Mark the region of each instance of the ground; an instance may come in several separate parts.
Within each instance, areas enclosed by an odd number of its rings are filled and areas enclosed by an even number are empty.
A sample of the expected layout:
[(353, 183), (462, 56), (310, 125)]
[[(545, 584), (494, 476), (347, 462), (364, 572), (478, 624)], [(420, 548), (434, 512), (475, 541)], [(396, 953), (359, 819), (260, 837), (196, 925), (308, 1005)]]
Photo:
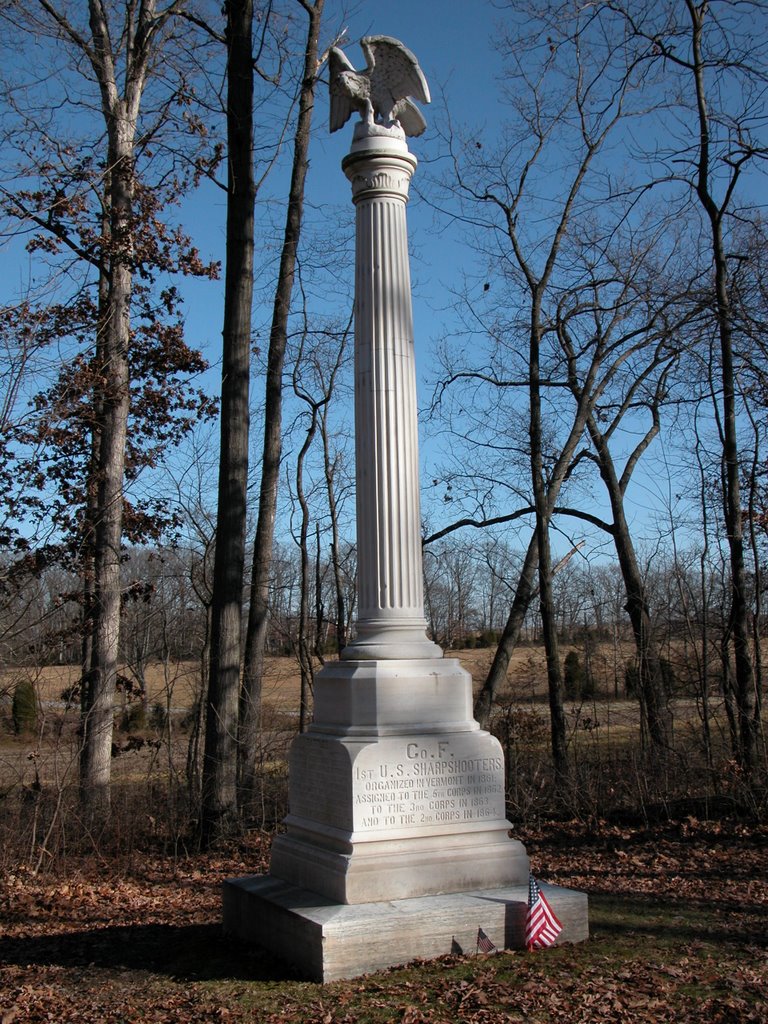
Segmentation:
[(443, 958), (324, 986), (300, 981), (265, 952), (239, 948), (221, 935), (219, 886), (224, 877), (265, 870), (271, 837), (257, 832), (224, 853), (183, 857), (134, 854), (119, 867), (93, 857), (70, 865), (65, 878), (9, 867), (1, 878), (0, 1022), (103, 1024), (228, 1021), (358, 1024), (395, 1021), (411, 1024), (527, 1022), (669, 1022), (768, 1022), (768, 829), (732, 822), (689, 821), (644, 829), (554, 822), (520, 833), (540, 878), (588, 891), (591, 909), (591, 940), (581, 945), (540, 951)]
[[(699, 799), (699, 727), (695, 702), (676, 702), (676, 758), (658, 767), (636, 756), (637, 706), (623, 699), (569, 706), (569, 735), (578, 772), (572, 800), (559, 809), (581, 820), (543, 823), (541, 773), (548, 760), (545, 684), (539, 650), (520, 648), (510, 678), (510, 703), (498, 711), (511, 728), (504, 754), (514, 761), (508, 796), (521, 821), (516, 834), (525, 844), (539, 878), (589, 892), (591, 937), (585, 944), (542, 951), (444, 958), (324, 986), (300, 981), (264, 951), (242, 949), (221, 935), (220, 886), (224, 878), (267, 870), (271, 833), (254, 831), (242, 842), (216, 854), (196, 855), (183, 846), (191, 824), (183, 806), (172, 805), (168, 795), (182, 792), (189, 734), (182, 723), (195, 695), (196, 666), (152, 666), (148, 678), (151, 699), (178, 716), (162, 741), (150, 725), (138, 739), (122, 728), (116, 734), (112, 833), (108, 841), (83, 833), (81, 821), (63, 799), (76, 781), (79, 746), (76, 709), (67, 712), (59, 697), (75, 671), (60, 667), (42, 670), (36, 677), (43, 717), (38, 736), (0, 734), (0, 1024), (56, 1022), (63, 1024), (197, 1024), (208, 1021), (332, 1024), (495, 1024), (499, 1022), (676, 1022), (698, 1024), (768, 1021), (768, 827), (755, 825), (760, 795), (751, 789), (752, 803), (723, 798), (736, 790), (735, 769), (725, 761), (717, 767), (718, 800)], [(275, 752), (263, 751), (265, 778), (275, 773), (274, 807), (266, 808), (264, 822), (280, 820), (280, 752), (295, 729), (296, 673), (291, 659), (273, 659), (266, 700)], [(485, 650), (459, 654), (479, 685), (491, 654)], [(717, 807), (743, 816), (699, 822)], [(0, 696), (10, 693), (18, 671), (0, 678)], [(677, 823), (654, 824), (679, 807), (684, 808)], [(603, 808), (633, 810), (631, 819), (614, 812), (609, 825)], [(668, 795), (679, 790), (681, 798), (673, 807)]]

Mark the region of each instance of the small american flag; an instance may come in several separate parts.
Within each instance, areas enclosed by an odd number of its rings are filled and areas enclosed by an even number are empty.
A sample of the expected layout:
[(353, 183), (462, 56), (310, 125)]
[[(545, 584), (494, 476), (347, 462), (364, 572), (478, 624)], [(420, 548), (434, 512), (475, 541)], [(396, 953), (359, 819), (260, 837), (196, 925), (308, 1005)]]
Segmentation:
[(544, 948), (553, 945), (562, 930), (562, 925), (555, 915), (532, 874), (529, 877), (529, 894), (528, 911), (526, 925), (526, 945), (528, 949)]
[(497, 948), (482, 929), (479, 927), (477, 937), (477, 949), (485, 953), (492, 953), (497, 952)]

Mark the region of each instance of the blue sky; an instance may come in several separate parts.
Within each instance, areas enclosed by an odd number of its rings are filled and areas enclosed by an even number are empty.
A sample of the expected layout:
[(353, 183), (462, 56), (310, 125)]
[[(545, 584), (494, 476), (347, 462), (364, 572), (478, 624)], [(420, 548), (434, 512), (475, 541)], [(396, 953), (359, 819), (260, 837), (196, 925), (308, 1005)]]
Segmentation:
[[(442, 91), (449, 97), (453, 115), (460, 121), (472, 119), (478, 110), (484, 114), (495, 91), (493, 76), (499, 64), (489, 44), (498, 12), (482, 0), (455, 2), (397, 0), (381, 3), (362, 0), (351, 11), (339, 0), (327, 0), (322, 43), (325, 47), (342, 29), (347, 29), (343, 44), (352, 63), (361, 69), (365, 62), (357, 40), (368, 33), (396, 36), (416, 54), (429, 83), (434, 102), (423, 110), (428, 123), (427, 135), (411, 141), (411, 149), (420, 160), (427, 160), (433, 134), (446, 126)], [(467, 255), (449, 229), (435, 230), (433, 213), (414, 191), (409, 208), (409, 231), (413, 250), (414, 312), (419, 382), (429, 375), (432, 342), (441, 334), (448, 289), (459, 274)], [(328, 91), (322, 83), (317, 96), (307, 195), (307, 223), (318, 223), (326, 207), (330, 216), (345, 218), (348, 231), (353, 231), (354, 215), (349, 184), (339, 166), (351, 143), (352, 123), (333, 135), (328, 132)], [(215, 282), (181, 281), (189, 343), (201, 347), (213, 365), (205, 379), (209, 391), (218, 391), (222, 320), (223, 280)], [(225, 199), (222, 192), (209, 184), (184, 201), (179, 218), (206, 260), (224, 258)], [(11, 305), (30, 288), (36, 273), (34, 260), (24, 251), (24, 238), (0, 237), (0, 273), (3, 283), (0, 301)], [(283, 225), (280, 204), (287, 190), (287, 175), (275, 173), (264, 193), (277, 198), (277, 204), (257, 209), (257, 253), (274, 248)], [(255, 321), (263, 323), (270, 313), (270, 302), (255, 310)], [(254, 404), (258, 404), (262, 385), (257, 376), (253, 383)], [(283, 157), (283, 172), (291, 159), (288, 146)], [(417, 186), (425, 175), (417, 169)], [(336, 299), (331, 286), (330, 305)], [(27, 60), (22, 49), (15, 55)], [(425, 401), (427, 392), (424, 386), (420, 393)]]
[[(413, 253), (412, 266), (415, 337), (421, 406), (428, 404), (434, 369), (434, 350), (441, 337), (455, 327), (450, 310), (453, 288), (459, 288), (463, 275), (475, 273), (475, 258), (456, 227), (436, 217), (429, 205), (430, 191), (428, 172), (438, 147), (436, 136), (447, 131), (448, 111), (455, 127), (472, 126), (491, 138), (496, 132), (502, 61), (493, 45), (502, 15), (497, 4), (480, 0), (391, 0), (384, 2), (361, 0), (350, 13), (339, 0), (327, 0), (323, 44), (327, 45), (343, 28), (347, 30), (343, 46), (355, 67), (365, 66), (358, 39), (367, 34), (385, 34), (400, 39), (417, 57), (429, 83), (433, 102), (422, 110), (429, 124), (425, 136), (410, 140), (409, 146), (419, 162), (408, 212), (409, 232)], [(328, 92), (322, 84), (317, 95), (307, 194), (307, 224), (338, 216), (351, 232), (354, 216), (349, 185), (339, 165), (351, 145), (352, 123), (331, 136), (328, 130)], [(182, 283), (189, 342), (202, 348), (213, 365), (207, 377), (208, 389), (218, 391), (221, 337), (223, 282), (187, 282)], [(225, 209), (224, 194), (210, 185), (189, 198), (182, 207), (182, 224), (191, 234), (204, 259), (223, 259)], [(274, 173), (267, 190), (278, 199), (278, 206), (257, 208), (257, 255), (274, 247), (283, 224), (279, 204), (287, 192), (286, 174)], [(25, 286), (28, 262), (17, 243), (0, 248), (0, 272), (13, 291)], [(440, 443), (431, 426), (422, 435), (422, 462), (425, 492), (439, 473)], [(439, 497), (433, 522), (435, 528), (451, 518), (452, 508), (440, 508)], [(271, 311), (268, 289), (264, 306), (255, 310), (255, 322), (264, 323)], [(258, 406), (263, 383), (256, 375), (253, 384), (253, 403)], [(337, 297), (331, 282), (327, 302), (331, 309)], [(290, 148), (285, 148), (283, 171), (290, 161)], [(342, 302), (349, 304), (348, 295), (341, 288)], [(255, 433), (253, 451), (259, 451), (258, 437)], [(523, 415), (519, 430), (527, 431)], [(438, 495), (432, 488), (424, 499)]]
[[(490, 43), (498, 11), (483, 0), (461, 0), (457, 2), (393, 0), (384, 4), (366, 1), (351, 16), (344, 16), (340, 3), (331, 2), (326, 5), (325, 44), (344, 28), (348, 30), (343, 45), (351, 62), (360, 69), (366, 64), (357, 40), (367, 34), (391, 35), (401, 40), (417, 57), (429, 83), (433, 102), (423, 110), (428, 123), (427, 134), (408, 143), (417, 159), (427, 160), (432, 149), (431, 136), (445, 127), (444, 92), (450, 102), (453, 117), (468, 123), (478, 116), (485, 120), (496, 93), (500, 62)], [(445, 289), (454, 281), (466, 256), (450, 229), (435, 227), (433, 214), (416, 194), (425, 170), (417, 173), (408, 213), (410, 238), (413, 247), (414, 307), (416, 338), (420, 359), (429, 359), (429, 342), (436, 329), (436, 312), (446, 304)], [(314, 135), (311, 146), (308, 203), (336, 207), (343, 217), (345, 205), (350, 225), (355, 221), (349, 186), (340, 166), (351, 144), (352, 122), (331, 136), (327, 128), (328, 104), (326, 85), (320, 85), (314, 119)], [(221, 258), (223, 254), (224, 197), (211, 190), (193, 198), (186, 206), (192, 212), (197, 242), (206, 257)], [(203, 285), (199, 298), (188, 306), (189, 313), (215, 352), (221, 328), (218, 302), (211, 302), (210, 293), (220, 293), (220, 287)], [(284, 179), (275, 178), (274, 189), (285, 189)]]
[[(472, 256), (447, 222), (437, 223), (432, 209), (417, 193), (426, 180), (426, 168), (435, 150), (435, 134), (446, 130), (446, 101), (457, 123), (487, 122), (495, 104), (501, 63), (491, 44), (499, 11), (483, 0), (464, 0), (454, 3), (429, 0), (419, 3), (401, 0), (385, 3), (361, 2), (353, 14), (345, 15), (337, 2), (327, 2), (323, 46), (344, 29), (348, 30), (342, 44), (352, 64), (361, 69), (366, 63), (358, 42), (363, 35), (380, 34), (397, 37), (415, 54), (427, 78), (433, 102), (422, 109), (428, 124), (426, 135), (409, 141), (410, 149), (419, 161), (408, 209), (409, 236), (412, 249), (413, 306), (420, 405), (429, 403), (433, 345), (451, 324), (446, 312), (453, 286), (457, 284)], [(349, 184), (340, 166), (352, 142), (352, 121), (333, 135), (329, 133), (327, 88), (323, 82), (319, 88), (314, 118), (307, 192), (306, 225), (317, 224), (323, 210), (344, 221), (352, 232), (355, 214)], [(220, 344), (222, 282), (185, 285), (188, 324), (214, 363)], [(211, 188), (186, 203), (195, 231), (195, 238), (205, 258), (222, 258), (224, 241), (224, 198)], [(422, 464), (426, 467), (437, 456), (437, 449), (424, 432), (422, 440)], [(285, 189), (285, 177), (275, 176), (271, 187), (282, 197)], [(253, 388), (255, 403), (261, 392), (261, 381), (255, 378)], [(265, 228), (262, 213), (257, 212), (257, 233)], [(218, 387), (214, 372), (210, 373), (211, 387)], [(266, 308), (255, 315), (269, 314)]]
[[(500, 116), (501, 60), (492, 43), (498, 38), (503, 5), (485, 0), (361, 0), (350, 13), (339, 0), (327, 0), (323, 45), (331, 41), (343, 27), (347, 29), (345, 49), (354, 66), (363, 67), (364, 59), (357, 40), (368, 33), (398, 37), (416, 55), (430, 85), (433, 102), (423, 110), (429, 127), (425, 136), (410, 141), (410, 148), (419, 160), (408, 216), (413, 255), (414, 312), (418, 374), (422, 407), (429, 401), (428, 379), (433, 375), (435, 344), (455, 326), (450, 310), (453, 289), (459, 286), (463, 275), (477, 272), (475, 257), (463, 240), (460, 227), (436, 218), (428, 202), (438, 135), (447, 130), (448, 110), (455, 125), (476, 127), (489, 139), (495, 135)], [(331, 136), (327, 128), (328, 104), (326, 87), (322, 84), (318, 92), (308, 185), (307, 223), (340, 218), (350, 232), (354, 219), (349, 186), (340, 166), (351, 142), (352, 124)], [(208, 376), (210, 390), (217, 390), (221, 332), (223, 283), (184, 284), (189, 341), (203, 348), (214, 366)], [(184, 205), (182, 221), (206, 259), (224, 259), (224, 194), (210, 186), (189, 199)], [(638, 479), (630, 499), (635, 515), (646, 519), (670, 500), (669, 478), (677, 473), (674, 444), (664, 451), (658, 443), (646, 465), (654, 467)], [(6, 303), (23, 290), (28, 274), (28, 260), (18, 244), (0, 245), (0, 265)], [(257, 252), (261, 255), (278, 241), (283, 219), (279, 204), (257, 210)], [(422, 452), (425, 485), (430, 487), (440, 443), (425, 430)], [(348, 288), (335, 289), (331, 281), (325, 303), (331, 308), (337, 301), (349, 308)], [(285, 175), (276, 173), (270, 184), (273, 196), (283, 200), (287, 188)], [(606, 515), (601, 488), (597, 486), (591, 510)], [(269, 303), (256, 310), (256, 322), (263, 322), (269, 315)], [(262, 381), (254, 379), (254, 404), (258, 404)], [(558, 154), (558, 165), (568, 168), (568, 153)], [(521, 434), (527, 430), (524, 411), (518, 422)], [(448, 518), (452, 509), (446, 508), (439, 514)], [(510, 3), (507, 10), (516, 13), (516, 4)], [(291, 156), (285, 152), (283, 169)]]

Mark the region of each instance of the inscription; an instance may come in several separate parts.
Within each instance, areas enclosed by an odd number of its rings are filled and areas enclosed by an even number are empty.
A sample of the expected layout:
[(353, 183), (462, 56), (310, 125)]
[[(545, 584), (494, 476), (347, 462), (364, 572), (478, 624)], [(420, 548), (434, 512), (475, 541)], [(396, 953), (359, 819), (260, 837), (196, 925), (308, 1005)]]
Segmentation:
[(364, 829), (405, 828), (504, 818), (503, 761), (500, 752), (491, 756), (474, 756), (475, 751), (464, 753), (447, 740), (400, 743), (393, 759), (381, 759), (374, 763), (358, 763), (354, 770), (354, 796), (356, 827)]

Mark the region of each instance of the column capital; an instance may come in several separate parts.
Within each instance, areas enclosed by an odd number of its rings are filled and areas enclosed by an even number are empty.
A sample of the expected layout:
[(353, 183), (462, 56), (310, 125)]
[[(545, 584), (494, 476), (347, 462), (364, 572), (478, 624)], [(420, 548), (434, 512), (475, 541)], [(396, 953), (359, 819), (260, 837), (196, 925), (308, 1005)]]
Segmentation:
[(342, 169), (352, 185), (352, 197), (354, 204), (366, 198), (386, 197), (397, 198), (407, 202), (410, 182), (418, 161), (409, 151), (404, 141), (392, 137), (373, 135), (362, 138), (354, 143), (350, 152), (342, 161)]

